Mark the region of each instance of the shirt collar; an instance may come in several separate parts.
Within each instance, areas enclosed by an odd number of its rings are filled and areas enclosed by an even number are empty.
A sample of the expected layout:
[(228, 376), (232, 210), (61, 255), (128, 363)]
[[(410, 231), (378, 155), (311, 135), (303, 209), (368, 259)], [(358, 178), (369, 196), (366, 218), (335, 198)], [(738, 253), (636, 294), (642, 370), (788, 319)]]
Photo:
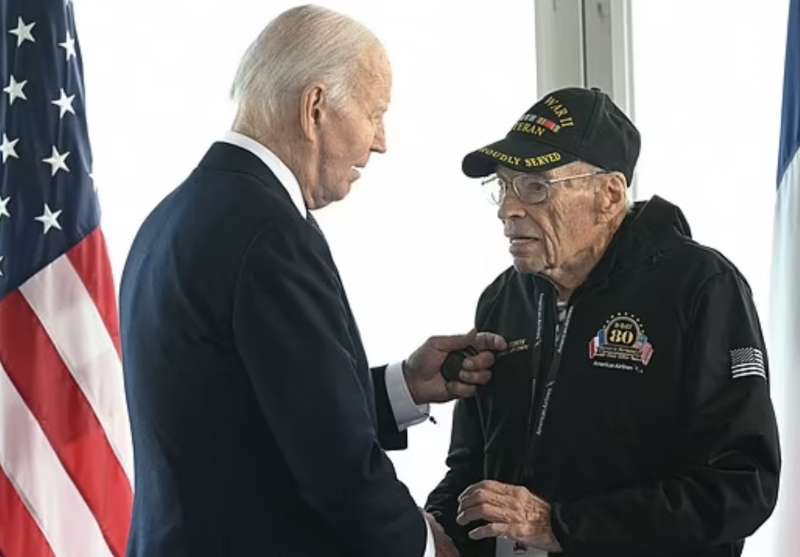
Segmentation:
[(297, 179), (293, 173), (285, 163), (278, 158), (273, 152), (263, 145), (251, 138), (235, 131), (228, 130), (221, 141), (243, 148), (259, 158), (270, 170), (276, 177), (287, 192), (303, 218), (307, 218), (308, 214), (307, 208)]

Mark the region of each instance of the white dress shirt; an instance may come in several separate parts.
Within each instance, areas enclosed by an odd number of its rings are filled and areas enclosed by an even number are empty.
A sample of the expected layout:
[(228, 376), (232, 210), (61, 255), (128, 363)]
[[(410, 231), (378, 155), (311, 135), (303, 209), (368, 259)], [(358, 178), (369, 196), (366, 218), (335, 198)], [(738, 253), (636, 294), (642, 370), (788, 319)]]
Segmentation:
[[(257, 156), (267, 166), (287, 192), (303, 218), (308, 218), (308, 212), (298, 180), (289, 167), (266, 147), (249, 137), (231, 130), (224, 135), (222, 141), (242, 148)], [(387, 366), (385, 378), (387, 393), (395, 420), (399, 431), (403, 431), (411, 426), (425, 421), (429, 415), (429, 404), (417, 405), (412, 399), (400, 362)], [(435, 549), (429, 523), (425, 520), (427, 534), (426, 547), (423, 557), (435, 557)], [(391, 544), (391, 539), (386, 541)]]

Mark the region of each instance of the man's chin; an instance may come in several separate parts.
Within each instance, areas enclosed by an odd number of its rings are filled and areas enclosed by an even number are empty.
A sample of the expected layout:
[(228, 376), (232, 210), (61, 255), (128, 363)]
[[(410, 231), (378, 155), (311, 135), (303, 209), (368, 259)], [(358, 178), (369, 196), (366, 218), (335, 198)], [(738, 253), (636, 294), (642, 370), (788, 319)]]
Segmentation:
[(314, 207), (309, 207), (312, 209), (318, 209), (326, 206), (332, 203), (343, 200), (351, 191), (351, 182), (343, 181), (334, 188), (328, 187), (321, 191), (321, 195), (317, 196), (314, 200)]
[(521, 273), (534, 274), (541, 274), (545, 270), (546, 266), (542, 261), (535, 261), (525, 258), (512, 257), (513, 265), (516, 270)]
[(342, 184), (336, 191), (337, 198), (336, 201), (339, 201), (345, 198), (351, 192), (353, 183), (355, 181), (347, 181)]

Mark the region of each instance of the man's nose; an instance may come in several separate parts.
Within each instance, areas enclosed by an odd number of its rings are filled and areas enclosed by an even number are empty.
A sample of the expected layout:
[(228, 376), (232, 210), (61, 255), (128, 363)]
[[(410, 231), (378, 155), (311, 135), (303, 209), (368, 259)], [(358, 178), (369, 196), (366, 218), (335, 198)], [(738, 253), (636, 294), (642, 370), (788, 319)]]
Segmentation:
[(504, 220), (513, 217), (517, 217), (524, 216), (525, 210), (522, 203), (510, 188), (503, 197), (498, 207), (497, 215), (499, 219)]

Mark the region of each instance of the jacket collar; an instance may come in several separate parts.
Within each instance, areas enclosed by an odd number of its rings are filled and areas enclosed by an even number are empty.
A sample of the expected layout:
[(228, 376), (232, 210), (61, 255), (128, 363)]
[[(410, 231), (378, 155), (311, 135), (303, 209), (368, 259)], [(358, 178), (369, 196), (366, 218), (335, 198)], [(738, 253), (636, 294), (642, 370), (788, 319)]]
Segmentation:
[(243, 134), (230, 130), (225, 135), (222, 141), (242, 148), (256, 155), (270, 170), (289, 194), (293, 202), (303, 217), (307, 218), (308, 212), (298, 180), (292, 170), (270, 149), (253, 139)]
[(261, 158), (250, 150), (227, 142), (220, 141), (213, 144), (206, 153), (199, 164), (200, 167), (221, 171), (238, 173), (249, 175), (271, 189), (275, 190), (298, 210), (303, 218), (307, 218), (308, 214), (304, 202), (301, 208), (297, 199), (280, 179), (281, 173), (274, 170)]

